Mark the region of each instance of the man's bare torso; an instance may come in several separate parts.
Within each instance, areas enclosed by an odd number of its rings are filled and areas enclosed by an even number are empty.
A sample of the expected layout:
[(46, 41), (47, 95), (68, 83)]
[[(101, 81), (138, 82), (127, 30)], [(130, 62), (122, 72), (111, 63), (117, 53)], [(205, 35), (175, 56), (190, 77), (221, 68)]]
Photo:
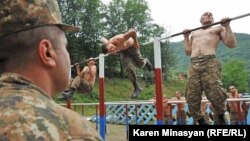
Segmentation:
[[(237, 109), (239, 108), (241, 112), (243, 112), (243, 108), (242, 110), (241, 106), (238, 107), (239, 101), (230, 101), (232, 102), (228, 102), (229, 106), (230, 106), (230, 110), (231, 112), (235, 112), (239, 110)], [(237, 98), (239, 98), (238, 94), (235, 94), (229, 93), (228, 96), (230, 99)]]
[(221, 39), (220, 34), (220, 33), (223, 29), (224, 28), (220, 26), (218, 27), (213, 27), (205, 29), (203, 29), (193, 32), (191, 38), (192, 44), (191, 42), (192, 48), (191, 58), (192, 57), (207, 55), (216, 54), (216, 50), (217, 46)]
[(109, 39), (109, 43), (107, 45), (109, 52), (119, 51), (120, 50), (124, 50), (130, 47), (134, 44), (134, 40), (131, 38), (130, 37), (127, 41), (124, 37), (124, 34), (119, 34)]
[[(89, 66), (85, 66), (81, 74), (82, 74), (82, 76), (85, 81), (86, 83), (87, 81), (90, 85), (94, 85), (96, 77), (96, 66), (95, 65), (91, 65)], [(90, 68), (91, 70), (92, 71), (89, 70)]]

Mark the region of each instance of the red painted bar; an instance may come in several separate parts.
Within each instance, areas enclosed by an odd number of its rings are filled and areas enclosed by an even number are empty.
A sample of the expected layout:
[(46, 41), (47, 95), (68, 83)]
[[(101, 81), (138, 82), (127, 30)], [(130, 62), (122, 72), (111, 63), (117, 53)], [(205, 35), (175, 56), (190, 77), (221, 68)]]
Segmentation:
[(162, 95), (162, 72), (160, 68), (155, 68), (155, 81), (156, 85), (155, 83), (156, 95), (156, 106), (157, 114), (156, 116), (158, 120), (163, 120), (163, 109), (162, 98), (163, 100)]
[(67, 108), (70, 109), (71, 109), (71, 98), (67, 98)]
[(100, 104), (100, 108), (99, 106), (100, 110), (100, 116), (103, 117), (105, 116), (105, 112), (104, 97), (104, 78), (99, 78), (99, 94), (100, 98), (99, 96)]

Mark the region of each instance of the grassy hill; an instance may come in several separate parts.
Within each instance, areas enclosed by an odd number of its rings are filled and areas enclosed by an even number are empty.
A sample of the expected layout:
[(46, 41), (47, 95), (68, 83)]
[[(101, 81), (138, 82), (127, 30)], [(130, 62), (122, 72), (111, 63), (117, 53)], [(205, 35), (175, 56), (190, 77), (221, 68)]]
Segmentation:
[[(250, 35), (248, 34), (239, 33), (235, 33), (237, 44), (236, 48), (230, 49), (232, 48), (227, 48), (224, 44), (220, 43), (218, 48), (217, 49), (217, 56), (221, 61), (222, 65), (226, 62), (231, 59), (238, 59), (246, 61), (248, 66), (247, 66), (250, 71)], [(185, 72), (187, 71), (189, 62), (189, 57), (185, 55), (183, 41), (179, 41), (181, 42), (176, 42), (170, 43), (170, 47), (173, 48), (176, 58), (176, 65), (174, 68), (176, 71)]]

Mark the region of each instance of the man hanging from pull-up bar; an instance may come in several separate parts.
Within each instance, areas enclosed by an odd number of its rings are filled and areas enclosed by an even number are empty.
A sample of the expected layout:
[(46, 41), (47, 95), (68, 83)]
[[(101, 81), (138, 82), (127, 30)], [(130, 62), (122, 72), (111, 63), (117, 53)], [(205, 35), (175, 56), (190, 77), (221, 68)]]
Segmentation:
[(109, 40), (103, 37), (101, 40), (104, 45), (102, 48), (103, 53), (109, 53), (113, 55), (117, 53), (121, 54), (120, 55), (122, 65), (125, 73), (128, 77), (132, 83), (134, 88), (134, 92), (131, 97), (136, 99), (139, 95), (141, 91), (141, 89), (137, 81), (135, 70), (135, 66), (140, 67), (138, 68), (142, 68), (146, 67), (150, 72), (152, 69), (152, 65), (149, 60), (148, 58), (143, 58), (140, 52), (139, 48), (140, 48), (137, 37), (135, 29), (130, 29), (129, 31), (123, 34), (119, 34), (109, 39)]
[(185, 95), (188, 105), (191, 116), (201, 125), (208, 125), (204, 118), (202, 114), (200, 109), (203, 90), (207, 98), (211, 103), (213, 105), (215, 114), (218, 115), (219, 124), (227, 124), (224, 118), (225, 108), (226, 110), (225, 103), (227, 96), (222, 84), (221, 77), (221, 65), (219, 61), (216, 57), (216, 50), (220, 41), (222, 41), (227, 47), (232, 48), (236, 47), (236, 39), (234, 34), (231, 29), (230, 24), (229, 18), (225, 18), (221, 19), (221, 26), (214, 27), (208, 26), (215, 22), (212, 13), (207, 11), (201, 15), (200, 22), (202, 24), (203, 28), (199, 30), (195, 31), (190, 34), (190, 32), (187, 28), (183, 31), (184, 35), (184, 49), (187, 56), (191, 56), (189, 68), (189, 75), (188, 80), (186, 86), (186, 91)]
[(76, 63), (77, 76), (73, 79), (70, 81), (69, 88), (62, 93), (62, 97), (61, 97), (58, 99), (65, 100), (70, 97), (72, 97), (76, 89), (83, 93), (87, 93), (91, 92), (93, 87), (95, 83), (97, 69), (95, 64), (96, 64), (95, 60), (92, 58), (91, 58), (87, 60), (87, 66), (85, 66), (80, 72), (80, 67), (79, 63)]

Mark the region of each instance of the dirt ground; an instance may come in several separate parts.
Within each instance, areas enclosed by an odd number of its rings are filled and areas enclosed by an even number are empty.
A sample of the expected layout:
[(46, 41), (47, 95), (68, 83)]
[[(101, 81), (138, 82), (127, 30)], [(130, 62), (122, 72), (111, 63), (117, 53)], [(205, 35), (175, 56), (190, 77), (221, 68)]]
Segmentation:
[[(106, 124), (106, 130), (105, 141), (128, 141), (127, 136), (126, 129), (126, 125), (122, 125), (110, 124)], [(95, 122), (91, 122), (91, 125), (93, 125), (93, 128), (96, 128), (96, 124)], [(98, 122), (98, 131), (100, 134), (99, 128), (100, 124)]]

